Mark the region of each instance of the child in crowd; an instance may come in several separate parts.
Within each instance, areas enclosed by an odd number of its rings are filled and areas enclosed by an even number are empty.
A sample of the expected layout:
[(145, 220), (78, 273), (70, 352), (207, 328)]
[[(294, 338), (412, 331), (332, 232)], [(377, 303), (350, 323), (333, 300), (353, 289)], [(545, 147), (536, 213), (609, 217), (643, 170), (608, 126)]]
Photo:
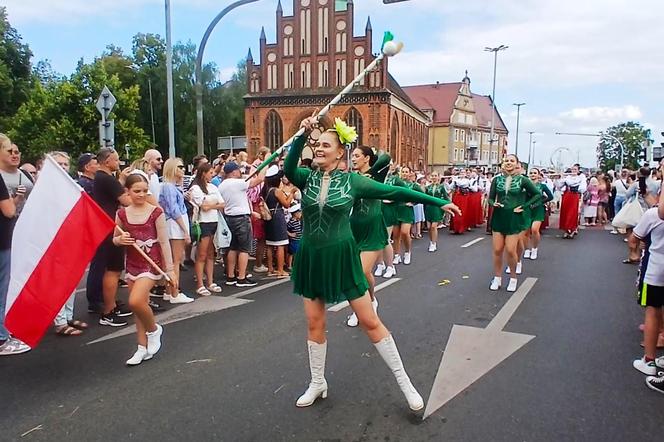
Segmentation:
[(297, 251), (302, 234), (302, 221), (301, 223), (302, 215), (300, 204), (296, 204), (287, 209), (291, 216), (287, 224), (287, 230), (289, 239), (288, 252), (287, 266), (292, 269), (293, 258)]
[[(138, 343), (137, 352), (125, 363), (131, 366), (140, 364), (142, 361), (150, 359), (159, 351), (161, 344), (162, 326), (156, 323), (153, 313), (148, 303), (150, 291), (162, 277), (132, 245), (137, 244), (160, 268), (164, 268), (173, 283), (177, 284), (169, 241), (167, 225), (162, 209), (147, 202), (148, 190), (148, 181), (140, 174), (133, 174), (126, 178), (125, 186), (131, 201), (130, 206), (117, 210), (116, 223), (124, 232), (116, 231), (112, 242), (117, 246), (127, 246), (126, 270), (129, 292), (129, 305), (136, 318), (137, 341)], [(179, 288), (175, 287), (174, 293), (178, 293)]]
[(664, 303), (664, 221), (658, 217), (658, 211), (656, 207), (646, 211), (637, 225), (633, 230), (633, 234), (636, 238), (645, 243), (645, 250), (642, 258), (639, 279), (639, 286), (638, 299), (641, 306), (645, 307), (644, 345), (645, 353), (643, 357), (634, 361), (632, 366), (647, 376), (646, 385), (653, 390), (664, 393), (664, 357), (656, 358), (656, 346), (662, 323), (662, 307)]

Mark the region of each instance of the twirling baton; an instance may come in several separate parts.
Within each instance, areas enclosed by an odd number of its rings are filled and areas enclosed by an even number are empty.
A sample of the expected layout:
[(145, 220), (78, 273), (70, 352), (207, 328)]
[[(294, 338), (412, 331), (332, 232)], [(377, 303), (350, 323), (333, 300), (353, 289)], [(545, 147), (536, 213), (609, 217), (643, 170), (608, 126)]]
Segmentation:
[[(135, 243), (131, 244), (135, 250), (164, 278), (169, 284), (174, 286), (174, 283), (164, 270), (163, 270)], [(117, 225), (115, 227), (122, 235), (126, 232)]]
[[(394, 35), (387, 30), (384, 35), (383, 43), (381, 49), (381, 53), (355, 78), (315, 116), (317, 121), (328, 113), (332, 107), (339, 103), (342, 98), (352, 90), (356, 83), (360, 83), (366, 75), (376, 67), (386, 56), (391, 57), (399, 53), (403, 47), (403, 42), (394, 42)], [(277, 158), (286, 148), (292, 144), (295, 139), (303, 134), (305, 129), (301, 128), (279, 148), (258, 166), (254, 172), (247, 177), (245, 181), (249, 181), (264, 168)]]

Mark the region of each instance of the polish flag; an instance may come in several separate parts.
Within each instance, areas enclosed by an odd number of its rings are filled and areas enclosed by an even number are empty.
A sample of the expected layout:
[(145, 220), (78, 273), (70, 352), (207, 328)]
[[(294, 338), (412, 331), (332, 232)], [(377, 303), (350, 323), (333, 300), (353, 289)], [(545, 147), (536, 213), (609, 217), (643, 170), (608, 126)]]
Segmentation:
[(36, 346), (78, 284), (87, 266), (103, 239), (112, 232), (115, 224), (73, 179), (49, 156), (46, 160), (33, 189), (16, 224), (12, 242), (10, 283), (7, 299), (5, 325), (10, 333), (32, 347)]

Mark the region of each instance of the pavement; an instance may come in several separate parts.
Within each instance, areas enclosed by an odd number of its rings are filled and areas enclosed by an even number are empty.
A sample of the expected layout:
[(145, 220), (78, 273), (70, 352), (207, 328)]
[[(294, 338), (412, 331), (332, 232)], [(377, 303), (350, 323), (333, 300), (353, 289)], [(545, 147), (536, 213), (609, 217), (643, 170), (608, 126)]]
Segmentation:
[[(438, 253), (427, 253), (428, 240), (416, 240), (412, 266), (398, 266), (398, 280), (379, 290), (379, 315), (392, 332), (412, 381), (428, 403), (427, 414), (410, 412), (395, 380), (362, 331), (344, 325), (349, 309), (339, 305), (327, 314), (328, 352), (326, 375), (330, 396), (303, 410), (293, 405), (309, 382), (305, 320), (300, 299), (292, 294), (290, 281), (265, 280), (255, 289), (227, 288), (218, 296), (171, 308), (161, 316), (166, 317), (162, 350), (151, 360), (130, 369), (123, 364), (135, 349), (134, 335), (94, 324), (83, 336), (65, 338), (49, 333), (37, 349), (24, 355), (2, 358), (0, 440), (40, 441), (67, 440), (113, 441), (120, 440), (161, 441), (478, 441), (638, 441), (656, 438), (664, 421), (664, 396), (645, 388), (644, 377), (630, 365), (642, 352), (638, 327), (644, 315), (635, 298), (636, 267), (620, 263), (626, 249), (621, 237), (599, 229), (586, 229), (574, 240), (563, 240), (555, 229), (546, 232), (537, 261), (525, 260), (521, 284), (533, 287), (515, 294), (488, 291), (491, 274), (491, 238), (480, 229), (457, 236), (441, 234)], [(529, 338), (519, 348), (506, 350), (500, 342), (493, 346), (506, 354), (497, 364), (486, 348), (450, 335), (470, 328)], [(78, 293), (77, 317), (95, 321), (85, 310), (84, 293)], [(468, 354), (449, 365), (439, 371), (446, 348), (448, 355)], [(460, 393), (438, 405), (443, 389), (461, 387)], [(464, 388), (463, 379), (472, 370), (481, 376)], [(182, 275), (190, 294), (191, 271)]]

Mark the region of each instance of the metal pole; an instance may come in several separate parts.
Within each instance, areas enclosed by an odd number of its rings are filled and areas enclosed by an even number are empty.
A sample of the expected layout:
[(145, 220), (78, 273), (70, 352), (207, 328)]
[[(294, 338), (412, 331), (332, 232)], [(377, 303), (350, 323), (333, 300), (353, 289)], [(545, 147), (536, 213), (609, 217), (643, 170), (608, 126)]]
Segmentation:
[(513, 105), (517, 106), (517, 119), (516, 136), (515, 153), (518, 158), (519, 135), (519, 131), (520, 113), (520, 108), (521, 106), (527, 104), (525, 103), (513, 103)]
[(199, 46), (196, 62), (195, 73), (196, 108), (197, 128), (197, 148), (198, 154), (204, 154), (204, 149), (203, 114), (203, 95), (202, 72), (202, 61), (205, 48), (208, 40), (212, 32), (218, 23), (227, 13), (240, 6), (258, 1), (260, 0), (239, 0), (224, 8), (213, 20), (208, 27), (203, 37)]
[(533, 142), (532, 137), (534, 133), (533, 131), (529, 131), (529, 163), (530, 161), (530, 152), (532, 151), (533, 147)]
[(170, 12), (170, 0), (165, 0), (166, 41), (167, 88), (168, 125), (169, 143), (169, 158), (175, 158), (176, 154), (175, 149), (174, 116), (173, 82), (172, 63), (171, 23)]
[(152, 138), (153, 144), (156, 144), (155, 129), (154, 117), (153, 100), (152, 91), (151, 80), (149, 76), (148, 75), (149, 96), (150, 102), (151, 122), (152, 134)]
[(494, 65), (493, 76), (492, 99), (491, 97), (492, 105), (492, 111), (490, 133), (490, 141), (489, 158), (490, 158), (489, 162), (491, 165), (491, 154), (493, 151), (494, 136), (495, 126), (495, 91), (496, 83), (497, 61), (497, 55), (498, 51), (496, 49), (494, 52)]

